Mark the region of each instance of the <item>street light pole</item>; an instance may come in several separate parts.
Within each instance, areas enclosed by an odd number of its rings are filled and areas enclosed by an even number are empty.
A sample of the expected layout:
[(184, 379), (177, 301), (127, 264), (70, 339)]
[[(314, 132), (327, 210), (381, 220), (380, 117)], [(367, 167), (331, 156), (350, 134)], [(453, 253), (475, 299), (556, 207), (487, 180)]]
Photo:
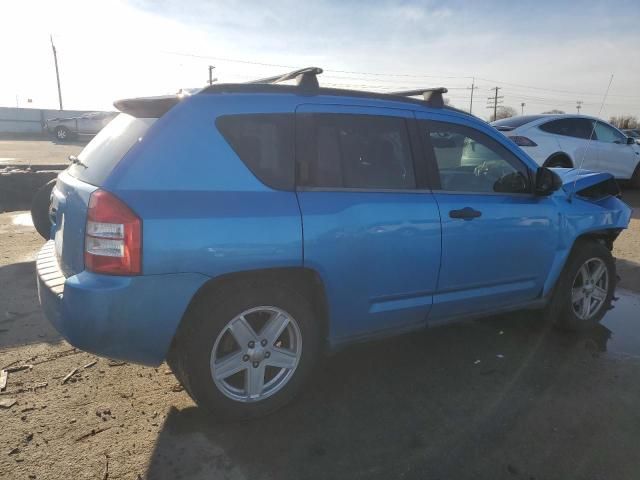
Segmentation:
[(57, 83), (59, 102), (59, 109), (63, 111), (63, 106), (62, 99), (59, 72), (57, 57), (57, 52), (53, 42), (52, 36), (50, 35), (51, 44), (53, 52), (55, 66)]

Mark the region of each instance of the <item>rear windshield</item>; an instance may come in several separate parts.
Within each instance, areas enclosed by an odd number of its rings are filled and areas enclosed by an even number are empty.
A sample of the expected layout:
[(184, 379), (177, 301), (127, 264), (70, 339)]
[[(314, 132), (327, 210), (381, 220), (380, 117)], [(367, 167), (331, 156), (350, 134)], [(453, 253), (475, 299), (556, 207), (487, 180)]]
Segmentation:
[(108, 176), (117, 164), (134, 144), (139, 141), (156, 119), (152, 118), (138, 118), (122, 113), (116, 117), (90, 141), (78, 156), (80, 163), (72, 164), (68, 170), (71, 175), (87, 183), (98, 186), (102, 185)]
[(543, 118), (541, 115), (522, 115), (524, 116), (519, 116), (507, 118), (495, 121), (491, 123), (492, 126), (497, 127), (506, 127), (510, 129), (514, 129), (533, 121)]

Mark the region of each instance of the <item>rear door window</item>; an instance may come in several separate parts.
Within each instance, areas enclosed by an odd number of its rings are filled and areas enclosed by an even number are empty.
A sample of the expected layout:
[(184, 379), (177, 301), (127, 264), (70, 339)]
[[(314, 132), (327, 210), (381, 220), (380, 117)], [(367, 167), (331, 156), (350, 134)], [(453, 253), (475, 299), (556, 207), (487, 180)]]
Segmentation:
[(298, 125), (301, 130), (298, 152), (298, 182), (300, 186), (315, 187), (355, 189), (415, 189), (416, 185), (410, 142), (405, 119), (399, 117), (353, 114), (304, 113), (298, 116)]
[(220, 117), (216, 120), (216, 126), (238, 156), (258, 179), (263, 183), (275, 189), (294, 190), (294, 114), (241, 114), (239, 115), (228, 115)]
[(68, 170), (71, 175), (87, 183), (98, 186), (102, 185), (113, 169), (135, 143), (141, 139), (156, 119), (152, 118), (137, 118), (127, 114), (121, 113), (96, 135), (82, 151), (78, 156), (79, 163), (72, 164)]
[(589, 139), (593, 129), (593, 124), (591, 120), (580, 118), (568, 118), (564, 119), (561, 119), (550, 121), (539, 126), (540, 129), (548, 133), (584, 139)]

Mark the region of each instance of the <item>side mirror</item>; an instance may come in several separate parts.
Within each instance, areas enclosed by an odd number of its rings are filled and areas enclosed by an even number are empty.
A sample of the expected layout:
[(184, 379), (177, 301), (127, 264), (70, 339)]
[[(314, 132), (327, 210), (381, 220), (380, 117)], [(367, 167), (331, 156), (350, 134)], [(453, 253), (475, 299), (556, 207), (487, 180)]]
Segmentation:
[(541, 196), (547, 196), (556, 191), (562, 186), (562, 180), (557, 174), (548, 168), (544, 167), (540, 167), (536, 172), (535, 179), (535, 194)]
[(627, 145), (632, 145), (636, 143), (636, 139), (632, 137), (627, 137)]

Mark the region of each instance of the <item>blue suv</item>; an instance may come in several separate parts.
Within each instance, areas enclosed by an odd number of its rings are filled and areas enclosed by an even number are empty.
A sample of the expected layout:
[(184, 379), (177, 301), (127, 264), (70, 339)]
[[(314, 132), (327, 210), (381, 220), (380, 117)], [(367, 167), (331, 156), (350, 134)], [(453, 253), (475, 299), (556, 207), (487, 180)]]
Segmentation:
[(616, 281), (612, 243), (630, 221), (630, 208), (619, 199), (619, 189), (610, 174), (540, 167), (517, 146), (483, 121), (443, 104), (444, 88), (387, 94), (320, 88), (316, 77), (322, 70), (310, 68), (246, 84), (217, 84), (193, 94), (116, 101), (120, 113), (58, 177), (51, 199), (51, 237), (37, 258), (39, 298), (47, 317), (71, 344), (97, 354), (153, 366), (166, 359), (194, 401), (223, 418), (247, 418), (269, 413), (295, 397), (323, 353), (350, 343), (516, 309), (540, 309), (546, 318), (565, 329), (587, 328), (598, 323), (610, 305)]

